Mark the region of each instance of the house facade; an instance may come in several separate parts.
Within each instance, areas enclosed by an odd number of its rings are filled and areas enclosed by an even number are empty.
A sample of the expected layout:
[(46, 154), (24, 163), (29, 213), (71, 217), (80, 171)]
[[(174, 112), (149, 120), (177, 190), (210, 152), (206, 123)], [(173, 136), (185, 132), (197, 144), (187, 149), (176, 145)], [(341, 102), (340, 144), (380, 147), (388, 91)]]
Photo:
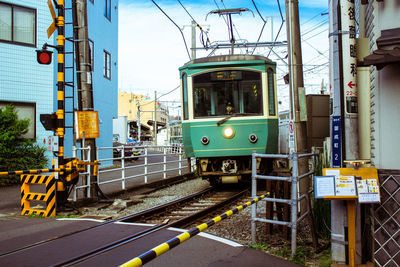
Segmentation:
[(370, 244), (366, 249), (372, 256), (375, 266), (398, 266), (400, 259), (400, 176), (400, 166), (398, 158), (398, 152), (400, 148), (400, 144), (398, 140), (400, 128), (400, 121), (397, 117), (400, 109), (400, 23), (398, 17), (400, 13), (400, 6), (398, 1), (384, 0), (358, 0), (358, 11), (360, 15), (360, 36), (367, 38), (369, 45), (369, 52), (363, 59), (362, 65), (369, 67), (370, 119), (370, 155), (372, 165), (378, 169), (380, 187), (381, 203), (373, 206), (367, 213), (367, 222), (372, 224), (370, 233), (372, 237)]
[[(54, 87), (53, 72), (54, 72), (53, 65), (41, 65), (37, 63), (36, 50), (41, 48), (45, 42), (53, 45), (53, 40), (48, 40), (46, 30), (52, 22), (52, 18), (45, 0), (38, 1), (22, 0), (0, 0), (0, 108), (10, 103), (16, 106), (20, 118), (29, 118), (31, 122), (29, 133), (27, 137), (36, 139), (38, 143), (46, 143), (47, 137), (54, 134), (50, 131), (46, 131), (39, 121), (40, 114), (48, 114), (53, 112)], [(48, 152), (47, 157), (50, 159), (52, 155)]]
[[(53, 131), (46, 131), (40, 122), (40, 114), (50, 114), (57, 111), (57, 54), (54, 50), (52, 63), (48, 65), (37, 64), (36, 50), (41, 49), (45, 43), (52, 45), (56, 44), (57, 31), (48, 39), (47, 30), (53, 20), (46, 0), (0, 0), (0, 107), (12, 103), (18, 108), (20, 117), (31, 119), (30, 138), (35, 138), (39, 144), (47, 145), (47, 138), (53, 135)], [(96, 141), (97, 146), (112, 147), (112, 119), (117, 116), (118, 86), (118, 0), (87, 0), (88, 29), (91, 48), (92, 77), (94, 109), (99, 112), (100, 137)], [(65, 43), (65, 82), (69, 84), (65, 91), (65, 119), (66, 131), (64, 141), (65, 157), (72, 157), (72, 147), (75, 143), (73, 132), (73, 111), (77, 109), (76, 84), (76, 71), (73, 60), (73, 51), (72, 12), (72, 0), (65, 0), (65, 35), (67, 39)], [(50, 160), (53, 156), (49, 151), (47, 156)]]
[[(91, 59), (93, 98), (94, 110), (99, 112), (99, 123), (100, 137), (96, 139), (96, 146), (101, 147), (112, 147), (113, 137), (113, 118), (117, 117), (118, 111), (118, 0), (87, 0), (88, 37), (90, 46), (90, 55)], [(66, 121), (65, 154), (67, 157), (72, 155), (72, 146), (75, 145), (79, 147), (80, 143), (74, 137), (72, 126), (72, 113), (68, 113), (78, 108), (76, 71), (72, 72), (66, 69), (66, 82), (70, 81), (74, 81), (75, 85), (75, 94), (70, 93), (70, 88), (66, 87), (65, 99), (66, 109)], [(69, 66), (74, 66), (72, 56), (68, 56), (68, 52), (75, 51), (72, 42), (66, 41), (66, 68)], [(72, 6), (72, 0), (65, 0), (66, 12), (66, 22), (72, 22), (72, 12), (68, 8)], [(100, 150), (99, 158), (112, 157), (112, 150)], [(66, 38), (73, 38), (72, 25), (66, 25)], [(56, 85), (53, 92), (57, 91)], [(56, 100), (53, 106), (57, 106)], [(80, 41), (75, 39), (75, 42)], [(74, 101), (71, 100), (74, 96)]]

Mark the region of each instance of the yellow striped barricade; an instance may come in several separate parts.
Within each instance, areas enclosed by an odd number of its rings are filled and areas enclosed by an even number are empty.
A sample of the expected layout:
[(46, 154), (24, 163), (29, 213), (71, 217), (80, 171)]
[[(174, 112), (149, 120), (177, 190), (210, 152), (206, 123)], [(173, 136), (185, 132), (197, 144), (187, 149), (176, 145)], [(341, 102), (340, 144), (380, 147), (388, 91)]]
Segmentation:
[[(22, 183), (21, 188), (21, 215), (36, 215), (48, 217), (49, 216), (56, 216), (56, 201), (55, 182), (55, 178), (54, 174), (51, 175), (21, 175), (21, 179)], [(30, 192), (30, 184), (44, 184), (46, 188), (46, 193), (36, 193)], [(40, 201), (45, 202), (45, 209), (32, 209), (29, 201)]]
[(246, 203), (226, 212), (221, 215), (216, 217), (185, 232), (152, 249), (119, 266), (122, 267), (132, 267), (141, 266), (146, 263), (152, 260), (187, 240), (193, 237), (199, 233), (217, 223), (222, 220), (227, 218), (233, 214), (237, 213), (243, 209), (250, 206), (263, 199), (266, 195), (262, 195)]

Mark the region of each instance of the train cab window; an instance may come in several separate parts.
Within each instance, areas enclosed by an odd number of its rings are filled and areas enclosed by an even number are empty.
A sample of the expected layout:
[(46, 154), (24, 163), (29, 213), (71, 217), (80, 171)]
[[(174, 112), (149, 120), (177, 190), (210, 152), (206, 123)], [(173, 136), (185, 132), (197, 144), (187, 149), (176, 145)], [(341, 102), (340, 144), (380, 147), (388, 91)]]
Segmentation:
[(269, 110), (269, 114), (270, 116), (274, 116), (276, 115), (275, 96), (275, 91), (274, 74), (273, 69), (269, 68), (267, 71), (268, 87), (268, 94)]
[(200, 74), (193, 78), (193, 89), (194, 117), (197, 118), (215, 116), (224, 116), (232, 114), (255, 115), (262, 115), (263, 107), (262, 102), (261, 75), (259, 72), (238, 70), (238, 71), (228, 70), (230, 71), (218, 71)]
[(189, 119), (188, 110), (188, 96), (187, 79), (187, 75), (185, 72), (182, 76), (182, 83), (183, 89), (182, 87), (183, 93), (183, 118), (184, 120), (188, 120)]

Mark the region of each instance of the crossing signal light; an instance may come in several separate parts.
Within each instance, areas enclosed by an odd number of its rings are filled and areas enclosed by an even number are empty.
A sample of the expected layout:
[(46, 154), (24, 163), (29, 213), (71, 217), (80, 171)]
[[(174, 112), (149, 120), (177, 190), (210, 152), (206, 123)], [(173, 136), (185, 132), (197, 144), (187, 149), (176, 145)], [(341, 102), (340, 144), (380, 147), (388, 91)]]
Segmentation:
[(56, 131), (57, 127), (57, 117), (56, 113), (51, 113), (53, 114), (40, 114), (40, 121), (46, 130)]
[(43, 49), (41, 50), (36, 50), (37, 54), (37, 62), (40, 64), (48, 65), (51, 64), (52, 58), (52, 53), (54, 52), (47, 50)]

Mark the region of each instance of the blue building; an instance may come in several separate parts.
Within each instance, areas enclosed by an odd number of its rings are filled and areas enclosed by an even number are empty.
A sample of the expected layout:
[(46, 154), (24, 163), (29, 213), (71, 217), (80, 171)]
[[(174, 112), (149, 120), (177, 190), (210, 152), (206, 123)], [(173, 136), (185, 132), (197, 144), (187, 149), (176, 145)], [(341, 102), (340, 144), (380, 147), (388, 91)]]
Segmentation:
[[(113, 117), (118, 117), (118, 61), (118, 0), (87, 0), (88, 24), (88, 33), (91, 51), (92, 78), (94, 109), (99, 112), (99, 116), (100, 138), (96, 139), (96, 145), (99, 147), (112, 147), (112, 139), (113, 135), (112, 126)], [(67, 128), (72, 125), (72, 114), (66, 113), (66, 133), (64, 145), (65, 145), (65, 157), (72, 156), (73, 134), (72, 128)], [(72, 0), (65, 0), (66, 11), (65, 15), (66, 17), (65, 38), (73, 38), (72, 27), (68, 22), (72, 22), (72, 10), (68, 10), (72, 5)], [(67, 53), (73, 51), (73, 42), (66, 41), (65, 46), (66, 50), (65, 55), (65, 67), (73, 66), (73, 57)], [(67, 85), (65, 96), (66, 112), (72, 112), (72, 99), (67, 98), (72, 95)], [(76, 87), (76, 73), (66, 69), (65, 76), (66, 82), (75, 80)], [(100, 150), (100, 158), (112, 158), (112, 150)], [(75, 96), (74, 111), (78, 106), (76, 88), (75, 90)], [(54, 107), (57, 108), (57, 102), (54, 98)], [(57, 93), (57, 87), (54, 87), (54, 93)], [(57, 67), (56, 65), (54, 75), (56, 75)]]
[[(54, 46), (57, 32), (48, 39), (46, 30), (53, 21), (46, 0), (0, 0), (0, 107), (13, 103), (19, 111), (20, 117), (30, 118), (32, 123), (28, 136), (36, 139), (39, 144), (44, 144), (48, 137), (54, 134), (50, 131), (46, 131), (39, 121), (40, 114), (49, 114), (57, 111), (57, 57), (55, 52), (53, 56), (53, 62), (49, 65), (39, 65), (36, 60), (36, 50), (41, 48), (46, 43)], [(91, 45), (92, 63), (92, 79), (94, 95), (94, 110), (99, 111), (100, 129), (100, 136), (97, 140), (97, 146), (106, 147), (112, 147), (112, 118), (117, 117), (118, 71), (117, 65), (118, 51), (118, 0), (87, 0), (89, 37)], [(67, 128), (64, 145), (66, 157), (72, 156), (73, 141), (72, 128)], [(72, 95), (72, 90), (66, 87), (66, 111), (77, 109), (76, 92)], [(73, 42), (66, 41), (65, 67), (74, 66), (72, 54), (67, 55), (67, 51), (72, 52)], [(72, 22), (72, 11), (67, 9), (72, 7), (72, 0), (65, 0), (66, 11), (65, 18), (66, 23)], [(75, 71), (66, 68), (65, 81), (75, 81), (76, 88), (76, 80)], [(65, 38), (73, 37), (72, 26), (66, 25)], [(65, 116), (66, 126), (72, 126), (72, 113)], [(74, 107), (72, 107), (72, 98), (69, 100), (69, 95), (75, 98)], [(50, 160), (53, 155), (49, 152), (47, 156)]]
[[(41, 47), (44, 42), (52, 44), (52, 40), (48, 40), (46, 30), (52, 21), (47, 5), (47, 1), (43, 0), (39, 1), (21, 0), (0, 0), (0, 106), (3, 107), (11, 103), (15, 105), (21, 118), (28, 118), (32, 121), (27, 137), (32, 138), (36, 138), (38, 143), (46, 141), (48, 136), (54, 133), (45, 130), (39, 120), (40, 114), (53, 112), (54, 85), (52, 65), (40, 65), (37, 63), (35, 50)], [(50, 158), (50, 152), (47, 156)]]

